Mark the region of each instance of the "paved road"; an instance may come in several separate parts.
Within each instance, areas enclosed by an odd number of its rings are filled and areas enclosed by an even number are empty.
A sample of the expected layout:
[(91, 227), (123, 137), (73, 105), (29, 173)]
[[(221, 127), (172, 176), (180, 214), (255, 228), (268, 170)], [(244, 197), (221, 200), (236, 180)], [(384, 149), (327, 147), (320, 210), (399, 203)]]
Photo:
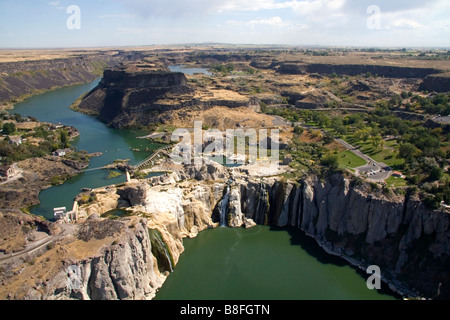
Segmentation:
[(0, 264), (5, 264), (12, 263), (18, 259), (26, 257), (30, 254), (42, 248), (47, 245), (56, 241), (64, 237), (74, 233), (77, 227), (76, 225), (64, 224), (61, 226), (62, 230), (59, 234), (52, 236), (47, 236), (41, 239), (30, 244), (23, 250), (19, 252), (14, 253), (5, 255), (0, 255)]
[[(357, 176), (365, 174), (367, 175), (367, 179), (372, 181), (377, 182), (385, 181), (392, 173), (392, 169), (387, 165), (381, 162), (379, 163), (358, 149), (342, 139), (335, 137), (335, 140), (347, 149), (357, 156), (366, 161), (366, 165), (359, 167), (355, 169), (355, 173)], [(298, 122), (294, 124), (308, 129), (309, 128), (319, 130), (323, 133), (327, 131), (313, 126), (305, 125)]]
[(377, 181), (375, 182), (385, 181), (392, 173), (392, 169), (384, 163), (380, 162), (380, 163), (376, 161), (356, 148), (345, 141), (341, 139), (336, 139), (337, 143), (338, 142), (354, 154), (367, 162), (367, 164), (363, 166), (359, 167), (355, 169), (357, 175), (361, 175), (366, 174), (368, 180)]

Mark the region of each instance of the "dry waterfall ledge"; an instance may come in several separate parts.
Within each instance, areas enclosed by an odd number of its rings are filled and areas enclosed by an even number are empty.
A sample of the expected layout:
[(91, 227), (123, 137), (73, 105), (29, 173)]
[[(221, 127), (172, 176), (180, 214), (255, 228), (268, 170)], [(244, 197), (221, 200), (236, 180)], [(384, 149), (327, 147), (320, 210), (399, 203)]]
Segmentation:
[(214, 163), (210, 163), (197, 170), (192, 166), (183, 167), (162, 176), (142, 181), (136, 181), (119, 186), (102, 188), (90, 192), (96, 196), (97, 202), (82, 206), (80, 214), (86, 218), (94, 214), (102, 214), (114, 209), (123, 208), (128, 214), (147, 219), (149, 229), (158, 231), (160, 246), (158, 256), (165, 258), (157, 262), (162, 276), (166, 275), (177, 262), (183, 250), (182, 239), (186, 237), (194, 237), (202, 230), (219, 226), (222, 211), (226, 207), (226, 224), (231, 227), (251, 226), (255, 223), (280, 227), (289, 226), (296, 227), (315, 239), (324, 250), (331, 254), (341, 256), (353, 265), (364, 270), (370, 265), (380, 265), (383, 278), (393, 290), (406, 297), (434, 297), (439, 293), (439, 298), (449, 298), (450, 278), (450, 216), (446, 212), (429, 210), (414, 195), (386, 197), (381, 191), (372, 190), (370, 185), (339, 174), (334, 175), (323, 180), (316, 176), (309, 176), (300, 181), (286, 181), (279, 176), (259, 176), (243, 168), (227, 169)]

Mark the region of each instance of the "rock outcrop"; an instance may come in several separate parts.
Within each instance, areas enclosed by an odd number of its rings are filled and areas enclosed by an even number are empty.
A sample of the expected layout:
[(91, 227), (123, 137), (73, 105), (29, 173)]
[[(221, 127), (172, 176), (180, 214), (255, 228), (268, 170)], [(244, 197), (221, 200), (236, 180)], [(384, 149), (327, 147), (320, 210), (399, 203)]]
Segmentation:
[[(134, 72), (126, 70), (115, 69), (113, 70), (106, 70), (102, 80), (97, 87), (87, 94), (76, 108), (79, 111), (92, 114), (97, 115), (100, 120), (114, 127), (135, 126), (146, 125), (156, 121), (160, 113), (181, 108), (183, 100), (186, 100), (186, 94), (192, 94), (193, 90), (187, 83), (187, 79), (183, 73), (174, 73), (163, 71), (158, 72), (154, 71), (148, 71)], [(165, 104), (160, 101), (166, 99), (171, 99), (171, 104)]]
[(382, 77), (395, 78), (424, 78), (431, 74), (436, 74), (441, 72), (440, 70), (429, 68), (405, 67), (383, 65), (349, 64), (327, 64), (313, 63), (309, 64), (305, 63), (297, 63), (288, 62), (279, 64), (276, 72), (283, 74), (311, 74), (316, 73), (322, 75), (330, 75), (334, 73), (341, 75), (347, 75), (354, 76), (369, 73)]
[(424, 91), (428, 91), (433, 92), (431, 91), (440, 92), (449, 92), (450, 90), (450, 72), (445, 73), (430, 75), (426, 77), (421, 85), (420, 84), (419, 90)]
[(105, 71), (103, 78), (99, 85), (72, 106), (73, 110), (97, 116), (99, 120), (115, 128), (122, 128), (126, 127), (141, 128), (157, 123), (171, 123), (177, 118), (185, 119), (187, 115), (193, 112), (208, 110), (217, 107), (237, 108), (244, 107), (249, 108), (257, 103), (257, 100), (226, 90), (226, 94), (217, 89), (216, 93), (199, 90), (189, 84), (185, 75), (179, 72), (155, 71), (141, 70), (137, 71), (129, 66)]
[[(36, 299), (65, 300), (71, 299), (96, 300), (139, 300), (152, 298), (157, 290), (161, 285), (165, 277), (158, 271), (156, 258), (152, 255), (152, 246), (146, 220), (133, 217), (115, 221), (100, 218), (94, 215), (80, 226), (77, 236), (77, 242), (91, 243), (92, 245), (97, 246), (96, 250), (82, 259), (66, 258), (63, 262), (62, 270), (57, 274), (41, 288), (30, 290), (24, 298)], [(69, 244), (66, 250), (70, 252), (74, 248)]]

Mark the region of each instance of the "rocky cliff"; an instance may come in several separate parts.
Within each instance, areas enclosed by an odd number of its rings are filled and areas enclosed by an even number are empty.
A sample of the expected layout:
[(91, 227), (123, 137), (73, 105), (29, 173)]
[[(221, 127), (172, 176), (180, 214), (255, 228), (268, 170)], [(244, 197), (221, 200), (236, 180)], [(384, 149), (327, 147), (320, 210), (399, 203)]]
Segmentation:
[(313, 63), (309, 64), (305, 63), (293, 63), (288, 62), (284, 63), (280, 63), (277, 67), (277, 72), (284, 74), (306, 74), (317, 73), (323, 75), (329, 75), (333, 73), (340, 75), (347, 75), (354, 76), (369, 73), (382, 77), (397, 78), (424, 78), (431, 74), (436, 74), (441, 72), (440, 70), (431, 68), (405, 67), (382, 65), (348, 64), (327, 64)]
[[(100, 120), (114, 127), (135, 126), (142, 126), (157, 121), (159, 114), (168, 111), (179, 109), (183, 107), (183, 102), (190, 99), (193, 89), (187, 85), (187, 79), (183, 73), (174, 73), (162, 71), (149, 71), (133, 72), (125, 70), (116, 69), (114, 70), (106, 70), (101, 81), (98, 86), (85, 96), (76, 108), (79, 111), (92, 114), (97, 115)], [(170, 99), (171, 103), (162, 103), (166, 99)]]
[[(401, 196), (387, 195), (362, 181), (338, 174), (322, 179), (316, 176), (307, 176), (299, 181), (290, 181), (263, 170), (249, 174), (247, 167), (227, 169), (212, 162), (199, 168), (189, 167), (172, 167), (172, 172), (143, 181), (138, 181), (87, 191), (98, 200), (81, 205), (79, 215), (81, 222), (74, 238), (64, 238), (60, 244), (40, 257), (31, 265), (18, 273), (22, 275), (11, 283), (6, 282), (2, 292), (20, 286), (14, 298), (72, 299), (151, 299), (169, 272), (173, 271), (184, 248), (181, 240), (185, 237), (194, 237), (202, 230), (223, 225), (231, 227), (249, 227), (258, 224), (282, 227), (293, 226), (310, 236), (328, 253), (340, 256), (355, 266), (365, 270), (370, 265), (377, 265), (381, 268), (382, 278), (393, 289), (407, 297), (450, 298), (450, 216), (447, 212), (429, 210), (413, 195)], [(43, 275), (33, 268), (53, 260), (62, 262)], [(76, 270), (80, 285), (74, 289), (68, 284), (67, 269)], [(28, 275), (41, 279), (31, 286), (25, 280)], [(108, 218), (98, 218), (99, 214)]]
[[(198, 231), (221, 224), (232, 227), (251, 226), (255, 223), (282, 227), (294, 226), (313, 238), (329, 253), (343, 257), (356, 266), (365, 270), (369, 265), (377, 265), (381, 268), (383, 278), (394, 289), (406, 296), (424, 296), (446, 298), (450, 298), (450, 216), (447, 212), (429, 210), (413, 195), (404, 196), (386, 195), (380, 190), (375, 190), (368, 184), (338, 175), (322, 180), (315, 176), (306, 177), (300, 181), (285, 181), (279, 177), (250, 176), (238, 169), (218, 170), (185, 168), (179, 171), (151, 180), (149, 184), (138, 183), (111, 191), (118, 200), (113, 206), (124, 206), (135, 212), (151, 214), (156, 227), (161, 233), (176, 262), (182, 250), (181, 238), (187, 236), (194, 236)], [(97, 206), (93, 211), (100, 211)], [(87, 207), (86, 216), (90, 214)]]
[(364, 269), (373, 264), (380, 266), (384, 279), (399, 291), (408, 296), (421, 295), (432, 298), (440, 292), (440, 298), (450, 298), (450, 213), (428, 210), (415, 196), (399, 197), (392, 196), (386, 197), (382, 192), (371, 190), (371, 186), (337, 175), (321, 182), (317, 177), (309, 177), (297, 183), (285, 182), (272, 178), (263, 182), (246, 181), (235, 186), (240, 193), (240, 208), (234, 212), (240, 212), (244, 218), (252, 218), (255, 222), (277, 226), (291, 225), (300, 229), (313, 238), (328, 252), (344, 257), (351, 263)]
[(447, 73), (432, 75), (426, 77), (424, 81), (419, 88), (419, 90), (428, 91), (433, 92), (431, 91), (440, 92), (449, 92), (450, 90), (450, 72), (447, 72)]
[(132, 127), (144, 127), (156, 123), (170, 123), (174, 117), (186, 118), (190, 112), (209, 109), (218, 106), (224, 106), (229, 108), (248, 107), (255, 102), (250, 99), (217, 98), (205, 97), (201, 95), (196, 96), (197, 91), (193, 86), (188, 85), (186, 76), (182, 73), (175, 73), (163, 71), (135, 71), (125, 68), (121, 69), (106, 70), (101, 83), (71, 108), (77, 111), (94, 115), (103, 122), (115, 128)]
[(10, 62), (0, 63), (0, 102), (7, 101), (14, 101), (36, 93), (46, 91), (58, 87), (90, 82), (101, 76), (104, 69), (108, 66), (114, 66), (133, 57), (121, 54), (106, 52), (101, 53), (75, 55), (71, 57), (46, 60), (41, 60)]
[(114, 221), (107, 219), (99, 219), (97, 215), (93, 215), (87, 221), (80, 225), (74, 241), (64, 246), (65, 253), (60, 267), (51, 278), (27, 292), (24, 299), (66, 300), (70, 299), (97, 300), (139, 300), (152, 298), (165, 278), (158, 270), (157, 262), (152, 253), (152, 245), (149, 234), (146, 220), (133, 217)]

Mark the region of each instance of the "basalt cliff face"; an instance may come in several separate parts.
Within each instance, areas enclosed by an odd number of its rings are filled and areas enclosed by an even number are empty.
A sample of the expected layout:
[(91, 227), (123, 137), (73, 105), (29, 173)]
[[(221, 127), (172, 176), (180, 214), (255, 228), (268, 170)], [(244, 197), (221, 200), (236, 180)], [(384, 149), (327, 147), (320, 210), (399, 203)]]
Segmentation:
[[(308, 176), (298, 181), (290, 181), (277, 176), (249, 174), (246, 168), (227, 169), (212, 162), (199, 168), (183, 167), (158, 177), (87, 191), (89, 195), (96, 198), (95, 202), (81, 203), (79, 215), (81, 222), (75, 237), (56, 247), (57, 261), (63, 262), (52, 275), (46, 275), (45, 285), (35, 285), (26, 291), (24, 298), (45, 299), (151, 299), (176, 265), (183, 251), (183, 237), (194, 237), (202, 230), (223, 225), (230, 227), (251, 227), (257, 224), (281, 227), (292, 226), (312, 237), (328, 253), (340, 256), (356, 267), (366, 270), (369, 265), (379, 265), (383, 278), (392, 289), (407, 297), (450, 298), (450, 215), (446, 212), (429, 210), (414, 196), (385, 196), (382, 191), (372, 190), (370, 185), (339, 174), (321, 180), (316, 176)], [(79, 286), (74, 288), (68, 283), (67, 268), (78, 271)], [(53, 249), (37, 259), (34, 267), (47, 262)]]
[(110, 53), (106, 52), (95, 54), (81, 54), (77, 56), (46, 60), (22, 61), (0, 63), (0, 102), (7, 101), (12, 101), (40, 92), (49, 90), (57, 87), (61, 87), (93, 81), (100, 76), (104, 68), (115, 66), (120, 63), (134, 58), (120, 53)]
[(182, 237), (194, 236), (201, 230), (223, 224), (232, 227), (250, 227), (259, 224), (283, 227), (288, 226), (296, 227), (315, 239), (322, 248), (331, 254), (341, 256), (352, 264), (365, 270), (371, 265), (378, 265), (381, 269), (383, 278), (392, 288), (405, 296), (412, 297), (417, 296), (450, 298), (450, 215), (445, 212), (429, 210), (414, 196), (386, 196), (380, 191), (371, 190), (371, 186), (337, 174), (322, 181), (316, 176), (307, 177), (299, 182), (285, 181), (278, 177), (249, 177), (246, 173), (236, 169), (225, 171), (214, 165), (215, 170), (204, 168), (201, 175), (193, 167), (144, 182), (137, 182), (121, 188), (109, 190), (105, 199), (115, 198), (115, 202), (101, 206), (105, 201), (83, 208), (86, 217), (95, 212), (105, 212), (116, 207), (124, 207), (149, 219), (151, 228), (158, 229), (175, 265), (183, 249)]
[(152, 246), (146, 220), (134, 217), (122, 219), (118, 221), (99, 219), (97, 215), (92, 215), (89, 219), (79, 226), (78, 231), (71, 243), (64, 245), (64, 255), (59, 269), (47, 280), (35, 286), (25, 294), (24, 299), (65, 300), (77, 299), (75, 300), (139, 300), (152, 298), (166, 277), (158, 271), (157, 261), (152, 253)]
[[(187, 79), (183, 73), (174, 73), (162, 71), (132, 72), (118, 69), (116, 70), (106, 70), (100, 84), (83, 98), (81, 102), (77, 107), (78, 111), (97, 115), (100, 120), (113, 127), (136, 126), (145, 125), (157, 121), (159, 113), (175, 110), (183, 107), (183, 101), (188, 100), (193, 91), (191, 87), (187, 85)], [(171, 104), (165, 104), (160, 101), (166, 99), (171, 99)]]
[(124, 67), (106, 70), (99, 85), (81, 99), (79, 103), (71, 107), (80, 112), (91, 114), (97, 116), (99, 120), (115, 128), (131, 127), (135, 128), (144, 127), (156, 123), (170, 123), (176, 114), (181, 118), (186, 118), (186, 114), (215, 107), (226, 107), (231, 108), (248, 107), (255, 102), (250, 98), (237, 99), (226, 97), (211, 97), (204, 93), (199, 93), (195, 87), (188, 84), (188, 80), (184, 74), (179, 72), (136, 70)]
[(448, 92), (450, 89), (450, 72), (447, 72), (447, 73), (432, 75), (426, 77), (424, 81), (421, 85), (419, 89), (422, 90), (440, 92)]
[(269, 180), (264, 183), (248, 181), (237, 186), (240, 194), (242, 215), (257, 222), (281, 227), (290, 225), (300, 229), (313, 238), (328, 252), (341, 256), (353, 264), (365, 269), (370, 265), (378, 265), (383, 273), (383, 278), (399, 291), (407, 296), (422, 295), (432, 298), (439, 293), (441, 298), (450, 298), (450, 215), (446, 212), (428, 210), (418, 199), (412, 197), (385, 197), (382, 193), (371, 191), (369, 185), (358, 185), (348, 179), (336, 175), (322, 182), (316, 177), (309, 177), (299, 183), (281, 182), (277, 179)]

